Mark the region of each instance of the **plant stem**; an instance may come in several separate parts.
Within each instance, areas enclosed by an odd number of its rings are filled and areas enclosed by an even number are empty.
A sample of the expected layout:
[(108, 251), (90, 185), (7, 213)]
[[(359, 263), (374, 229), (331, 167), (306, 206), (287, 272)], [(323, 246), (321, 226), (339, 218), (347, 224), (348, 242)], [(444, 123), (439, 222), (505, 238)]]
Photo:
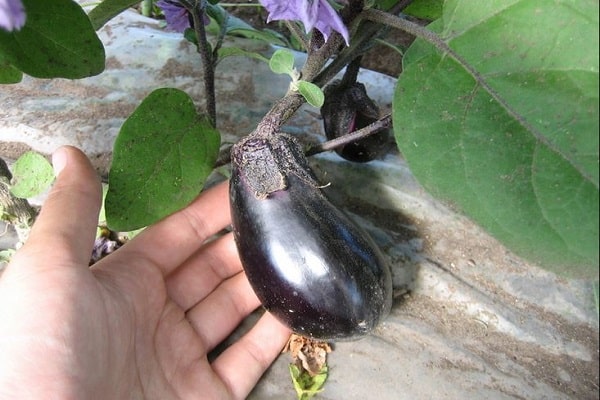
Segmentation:
[(218, 53), (222, 46), (227, 32), (227, 27), (230, 15), (230, 14), (226, 12), (225, 19), (221, 25), (220, 28), (215, 45), (213, 47), (212, 54), (213, 66), (213, 70), (215, 70), (218, 63), (219, 62)]
[[(321, 44), (322, 36), (318, 31), (314, 30), (310, 41), (307, 48), (307, 59), (300, 73), (301, 79), (312, 83), (322, 70), (329, 59), (344, 45), (344, 41), (342, 37), (339, 33), (335, 32), (330, 36), (327, 42)], [(277, 132), (280, 128), (297, 110), (305, 101), (303, 97), (296, 92), (288, 92), (284, 97), (275, 103), (258, 125), (254, 133), (258, 135), (269, 135)], [(363, 2), (352, 1), (350, 5), (347, 17), (348, 22), (354, 20), (359, 14), (359, 10), (351, 6)], [(322, 86), (329, 81), (318, 80), (317, 86)], [(355, 58), (351, 57), (348, 62)]]
[(309, 47), (309, 43), (304, 33), (298, 26), (298, 25), (291, 21), (287, 20), (284, 20), (285, 24), (288, 29), (291, 33), (302, 45), (304, 49), (308, 51)]
[(198, 42), (198, 50), (201, 57), (203, 72), (203, 77), (206, 100), (206, 112), (210, 122), (213, 127), (216, 127), (216, 102), (215, 89), (214, 68), (213, 55), (210, 49), (207, 38), (204, 23), (204, 7), (200, 6), (201, 1), (197, 1), (194, 7), (189, 11), (193, 17), (194, 27)]
[(343, 76), (341, 83), (341, 85), (347, 87), (357, 82), (358, 73), (360, 69), (360, 64), (362, 60), (362, 55), (357, 57), (349, 63)]
[(310, 156), (336, 148), (356, 141), (390, 127), (392, 122), (391, 114), (388, 114), (376, 121), (360, 129), (336, 138), (313, 146), (306, 151), (306, 155)]
[[(313, 82), (319, 86), (322, 86), (328, 82), (349, 63), (358, 56), (363, 54), (373, 45), (373, 40), (381, 34), (382, 29), (381, 24), (365, 21), (363, 16), (364, 12), (361, 7), (359, 17), (352, 20), (354, 26), (353, 31), (358, 31), (353, 36), (349, 47), (343, 49), (337, 57), (325, 68), (315, 78)], [(410, 4), (413, 0), (401, 0), (388, 11), (390, 13), (396, 13), (400, 12)]]
[[(275, 103), (258, 125), (254, 133), (258, 135), (263, 135), (267, 136), (277, 132), (280, 128), (298, 109), (305, 101), (303, 97), (297, 92), (292, 92), (288, 91), (286, 95)], [(311, 43), (309, 47), (307, 59), (301, 71), (301, 76), (303, 80), (310, 81), (319, 73), (327, 61), (337, 50), (343, 44), (343, 38), (337, 34), (331, 36), (327, 42), (322, 46), (314, 51), (310, 49)]]

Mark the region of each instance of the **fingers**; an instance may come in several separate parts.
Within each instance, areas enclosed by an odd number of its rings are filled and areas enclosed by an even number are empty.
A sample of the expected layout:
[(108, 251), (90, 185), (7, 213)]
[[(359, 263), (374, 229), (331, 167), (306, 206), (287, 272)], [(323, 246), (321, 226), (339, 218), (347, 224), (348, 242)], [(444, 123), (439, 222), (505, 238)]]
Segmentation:
[(83, 265), (87, 267), (90, 257), (98, 222), (98, 215), (101, 203), (101, 186), (97, 174), (86, 156), (79, 150), (73, 147), (65, 146), (57, 150), (53, 156), (53, 164), (58, 177), (42, 207), (39, 215), (22, 250), (25, 255), (43, 253), (43, 260), (52, 260), (53, 264)]
[(195, 252), (203, 243), (206, 239), (220, 231), (230, 223), (230, 219), (227, 182), (223, 182), (204, 192), (189, 206), (169, 216), (144, 230), (125, 246), (115, 253), (124, 260), (132, 257), (141, 258), (157, 266), (165, 276), (169, 274)]
[(168, 294), (183, 310), (187, 310), (203, 299), (209, 294), (223, 281), (242, 271), (242, 265), (237, 253), (233, 235), (229, 233), (205, 245), (171, 274), (166, 279)]
[(187, 312), (187, 318), (204, 343), (207, 351), (211, 350), (222, 341), (239, 325), (241, 321), (260, 305), (260, 302), (252, 290), (246, 276), (242, 273), (240, 273), (225, 281), (220, 285), (207, 297)]
[(291, 331), (274, 318), (268, 311), (262, 316), (254, 327), (238, 341), (225, 350), (212, 364), (214, 370), (227, 386), (234, 398), (246, 398), (259, 379), (280, 353), (289, 338)]

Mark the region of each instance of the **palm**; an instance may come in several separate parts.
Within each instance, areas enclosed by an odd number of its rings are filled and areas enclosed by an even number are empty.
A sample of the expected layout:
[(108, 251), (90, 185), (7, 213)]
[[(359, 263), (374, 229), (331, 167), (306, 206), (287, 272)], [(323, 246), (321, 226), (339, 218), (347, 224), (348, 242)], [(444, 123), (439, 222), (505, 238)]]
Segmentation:
[[(167, 288), (158, 270), (157, 279), (151, 283), (147, 273), (144, 287), (129, 277), (119, 283), (130, 295), (133, 302), (129, 302), (124, 298), (108, 297), (111, 303), (102, 306), (113, 316), (106, 323), (114, 326), (111, 330), (111, 337), (116, 338), (113, 346), (114, 358), (123, 361), (123, 371), (131, 370), (131, 366), (135, 366), (135, 372), (128, 377), (128, 397), (135, 397), (151, 399), (188, 398), (196, 398), (200, 393), (208, 398), (229, 398), (227, 388), (208, 362), (207, 353), (211, 350), (211, 346), (194, 328), (183, 310), (167, 293)], [(123, 337), (133, 337), (133, 343), (124, 343), (119, 339)], [(137, 315), (136, 320), (130, 319), (131, 315)], [(110, 370), (115, 370), (115, 365), (111, 364)], [(207, 330), (203, 335), (211, 333)]]
[(149, 399), (190, 398), (244, 398), (284, 345), (290, 331), (266, 313), (248, 333), (209, 363), (206, 354), (229, 335), (235, 328), (259, 303), (244, 275), (230, 234), (204, 244), (205, 240), (221, 230), (229, 223), (226, 186), (222, 185), (207, 192), (187, 208), (148, 228), (122, 248), (91, 267), (87, 266), (98, 214), (100, 191), (92, 167), (81, 153), (71, 148), (62, 152), (69, 160), (48, 198), (25, 246), (18, 252), (0, 279), (0, 385), (5, 393), (21, 394), (25, 386), (30, 396), (50, 393), (71, 398), (145, 398)]

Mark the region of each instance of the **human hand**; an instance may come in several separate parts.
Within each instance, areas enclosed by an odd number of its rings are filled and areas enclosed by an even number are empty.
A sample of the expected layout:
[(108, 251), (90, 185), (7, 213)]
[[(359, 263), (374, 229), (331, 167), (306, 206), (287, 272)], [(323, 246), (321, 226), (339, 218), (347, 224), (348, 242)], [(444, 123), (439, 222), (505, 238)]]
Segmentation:
[(243, 273), (231, 233), (204, 244), (205, 240), (229, 224), (230, 219), (226, 184), (222, 184), (207, 191), (186, 208), (149, 227), (117, 251), (88, 268), (101, 200), (100, 185), (94, 170), (82, 152), (70, 147), (63, 147), (54, 154), (53, 163), (59, 174), (25, 245), (16, 253), (0, 278), (0, 398), (121, 399), (240, 399), (247, 395), (284, 346), (291, 332), (268, 313), (264, 314), (250, 331), (210, 363), (206, 355), (226, 338), (259, 303)]

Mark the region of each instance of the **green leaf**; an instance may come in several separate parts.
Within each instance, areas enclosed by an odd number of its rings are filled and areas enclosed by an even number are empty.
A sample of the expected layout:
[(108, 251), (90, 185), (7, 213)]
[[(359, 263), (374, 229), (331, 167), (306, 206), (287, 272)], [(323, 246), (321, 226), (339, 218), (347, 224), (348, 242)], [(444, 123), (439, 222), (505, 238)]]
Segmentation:
[(191, 28), (186, 28), (183, 33), (184, 38), (195, 45), (198, 49), (198, 44), (199, 46), (197, 35), (195, 30)]
[(23, 154), (14, 164), (12, 170), (13, 177), (12, 177), (10, 190), (13, 195), (20, 198), (30, 198), (40, 194), (47, 190), (54, 180), (54, 173), (51, 165), (41, 154), (31, 151)]
[(310, 104), (315, 107), (319, 108), (323, 105), (324, 101), (324, 94), (322, 90), (316, 85), (312, 83), (300, 79), (297, 83), (297, 87), (299, 92), (306, 100)]
[(8, 84), (19, 83), (22, 79), (23, 73), (13, 66), (7, 61), (5, 59), (1, 52), (0, 55), (0, 84)]
[[(544, 2), (530, 0), (478, 3), (477, 7), (464, 0), (450, 0), (445, 3), (443, 18), (431, 26), (460, 57), (462, 62), (447, 54), (443, 55), (422, 40), (417, 40), (405, 55), (404, 68), (395, 92), (393, 116), (397, 142), (413, 173), (432, 194), (447, 200), (475, 220), (514, 251), (548, 269), (570, 276), (584, 277), (597, 276), (599, 259), (598, 166), (598, 69), (598, 2), (593, 0)], [(475, 70), (475, 74), (468, 72), (465, 63)]]
[(186, 206), (198, 195), (214, 165), (219, 150), (220, 138), (218, 131), (211, 126), (207, 117), (197, 114), (195, 105), (187, 94), (177, 89), (164, 88), (155, 90), (145, 99), (125, 122), (115, 142), (112, 165), (109, 174), (109, 188), (105, 202), (106, 217), (109, 228), (116, 231), (130, 231), (153, 223), (165, 216)]
[(237, 28), (227, 29), (227, 35), (237, 36), (249, 39), (259, 40), (273, 45), (280, 46), (289, 46), (288, 42), (284, 40), (285, 38), (277, 32), (269, 29), (265, 29), (259, 30), (252, 28), (253, 29)]
[(9, 263), (16, 252), (16, 250), (14, 249), (7, 249), (3, 250), (0, 250), (0, 262), (2, 262)]
[(0, 28), (0, 53), (4, 54), (6, 61), (26, 74), (39, 78), (54, 78), (58, 77), (76, 79), (96, 75), (102, 72), (105, 66), (105, 54), (103, 46), (96, 34), (86, 14), (78, 4), (71, 0), (22, 0), (27, 14), (26, 24), (20, 31), (6, 32)]
[(269, 66), (271, 70), (275, 73), (280, 74), (287, 74), (291, 76), (294, 74), (294, 56), (292, 52), (286, 49), (277, 49), (273, 54), (269, 62)]
[(289, 369), (295, 391), (296, 391), (298, 400), (308, 400), (310, 399), (323, 390), (323, 387), (328, 376), (328, 367), (325, 363), (317, 375), (312, 376), (304, 369), (300, 370), (298, 366), (294, 364), (290, 364)]
[(89, 12), (89, 17), (95, 30), (99, 29), (110, 20), (125, 10), (140, 3), (140, 0), (103, 0)]
[(414, 0), (407, 8), (403, 10), (403, 13), (414, 17), (431, 20), (435, 20), (441, 17), (442, 13), (444, 0)]
[(98, 218), (98, 222), (101, 223), (105, 224), (106, 222), (105, 201), (108, 191), (108, 185), (107, 185), (103, 183), (102, 186), (102, 205), (99, 214)]
[(208, 31), (215, 35), (219, 34), (225, 23), (224, 33), (228, 35), (236, 36), (263, 41), (267, 43), (279, 46), (285, 46), (289, 45), (284, 36), (277, 32), (269, 29), (258, 30), (241, 19), (234, 16), (227, 12), (224, 8), (217, 4), (207, 4), (206, 13), (217, 23), (209, 25)]
[(256, 59), (264, 62), (269, 64), (269, 60), (261, 54), (256, 52), (249, 51), (236, 47), (223, 47), (219, 49), (218, 54), (219, 61), (227, 57), (236, 56), (244, 56), (250, 58)]

